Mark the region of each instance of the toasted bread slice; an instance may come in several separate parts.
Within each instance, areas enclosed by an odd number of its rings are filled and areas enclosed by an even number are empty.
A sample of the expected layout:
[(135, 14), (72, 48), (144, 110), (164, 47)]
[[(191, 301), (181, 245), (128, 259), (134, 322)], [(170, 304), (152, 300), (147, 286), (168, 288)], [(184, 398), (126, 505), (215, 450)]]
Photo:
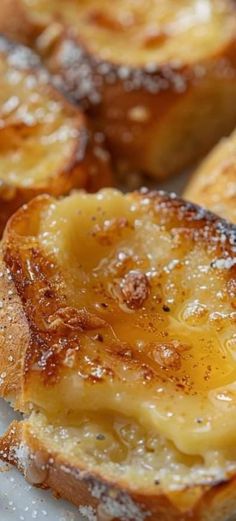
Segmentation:
[(229, 138), (222, 140), (202, 163), (194, 174), (187, 187), (184, 193), (184, 197), (194, 202), (199, 204), (232, 222), (236, 223), (236, 131)]
[(182, 170), (205, 154), (221, 137), (232, 131), (236, 121), (236, 12), (235, 3), (230, 0), (208, 0), (200, 5), (198, 1), (152, 0), (133, 1), (87, 0), (81, 3), (74, 0), (37, 0), (33, 2), (23, 0), (37, 35), (40, 27), (42, 32), (36, 40), (36, 47), (59, 82), (70, 95), (87, 109), (98, 129), (105, 131), (112, 152), (120, 171), (142, 170), (155, 177), (164, 177)]
[(86, 120), (81, 111), (66, 101), (64, 97), (51, 85), (49, 76), (41, 66), (38, 58), (26, 47), (12, 44), (4, 38), (0, 38), (0, 69), (1, 73), (0, 86), (0, 234), (8, 218), (21, 204), (28, 201), (37, 194), (44, 193), (59, 195), (67, 193), (73, 188), (86, 188), (92, 191), (111, 183), (110, 169), (108, 159), (100, 143), (96, 143), (96, 136), (91, 136)]
[[(136, 519), (167, 520), (226, 520), (229, 513), (235, 512), (236, 499), (234, 478), (236, 469), (235, 439), (236, 319), (236, 228), (199, 208), (163, 193), (143, 191), (126, 195), (110, 189), (94, 195), (78, 193), (58, 201), (48, 196), (38, 197), (17, 212), (8, 223), (1, 245), (1, 268), (0, 289), (2, 334), (0, 356), (1, 378), (1, 395), (13, 402), (15, 407), (31, 416), (21, 424), (13, 426), (1, 442), (2, 457), (17, 463), (29, 479), (42, 486), (51, 486), (57, 493), (81, 506), (97, 507), (101, 498), (107, 515), (124, 521)], [(40, 460), (38, 471), (32, 468), (35, 458)]]

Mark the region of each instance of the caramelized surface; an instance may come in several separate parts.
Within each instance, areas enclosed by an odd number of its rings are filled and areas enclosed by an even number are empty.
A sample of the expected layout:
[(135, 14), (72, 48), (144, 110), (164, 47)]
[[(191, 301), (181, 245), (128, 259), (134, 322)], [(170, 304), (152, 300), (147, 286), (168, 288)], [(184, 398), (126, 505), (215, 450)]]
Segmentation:
[(131, 0), (116, 0), (112, 2), (108, 0), (89, 0), (81, 2), (77, 0), (53, 0), (49, 2), (45, 0), (24, 0), (25, 5), (30, 9), (30, 13), (34, 15), (36, 20), (46, 23), (56, 17), (73, 26), (85, 43), (93, 52), (110, 61), (120, 63), (125, 55), (126, 65), (140, 65), (148, 62), (163, 63), (176, 60), (189, 63), (204, 59), (206, 55), (217, 54), (218, 49), (230, 40), (235, 31), (235, 8), (229, 0), (195, 0), (191, 2), (187, 0), (139, 0), (135, 2)]
[[(75, 112), (67, 106), (65, 100), (56, 93), (49, 85), (49, 79), (45, 71), (39, 69), (40, 64), (36, 57), (24, 47), (14, 47), (7, 43), (5, 39), (0, 39), (0, 70), (1, 78), (0, 101), (0, 176), (1, 180), (11, 186), (21, 187), (27, 189), (37, 189), (48, 185), (48, 179), (60, 174), (65, 170), (72, 168), (75, 162), (75, 155), (84, 130), (84, 121), (80, 113)], [(84, 181), (81, 174), (82, 186)]]
[(50, 417), (62, 421), (72, 414), (75, 422), (82, 412), (116, 413), (130, 417), (144, 428), (171, 441), (182, 453), (205, 457), (208, 451), (216, 450), (223, 454), (235, 445), (235, 391), (236, 371), (235, 358), (236, 346), (235, 229), (198, 209), (159, 194), (134, 194), (124, 196), (117, 192), (108, 190), (93, 196), (76, 194), (58, 202), (48, 199), (38, 199), (13, 219), (3, 242), (5, 259), (23, 301), (32, 332), (32, 341), (26, 354), (25, 371), (24, 401), (46, 410)]

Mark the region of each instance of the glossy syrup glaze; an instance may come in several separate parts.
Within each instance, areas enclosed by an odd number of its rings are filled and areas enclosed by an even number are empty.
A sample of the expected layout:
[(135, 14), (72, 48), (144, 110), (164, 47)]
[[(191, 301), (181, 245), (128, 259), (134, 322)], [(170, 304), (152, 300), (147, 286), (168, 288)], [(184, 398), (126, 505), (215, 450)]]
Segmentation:
[[(236, 298), (235, 289), (235, 229), (202, 210), (162, 194), (145, 192), (124, 196), (115, 191), (104, 191), (95, 196), (75, 195), (58, 202), (37, 199), (26, 211), (31, 213), (31, 227), (24, 228), (24, 218), (19, 214), (12, 223), (12, 232), (19, 236), (14, 246), (5, 238), (5, 261), (11, 272), (31, 324), (31, 344), (26, 354), (24, 399), (47, 411), (51, 415), (64, 421), (70, 413), (79, 418), (82, 413), (100, 411), (105, 414), (111, 411), (130, 417), (148, 431), (152, 430), (172, 442), (182, 453), (204, 457), (210, 449), (223, 453), (235, 444), (235, 425), (233, 412), (235, 408), (235, 339)], [(37, 307), (31, 306), (37, 298)]]

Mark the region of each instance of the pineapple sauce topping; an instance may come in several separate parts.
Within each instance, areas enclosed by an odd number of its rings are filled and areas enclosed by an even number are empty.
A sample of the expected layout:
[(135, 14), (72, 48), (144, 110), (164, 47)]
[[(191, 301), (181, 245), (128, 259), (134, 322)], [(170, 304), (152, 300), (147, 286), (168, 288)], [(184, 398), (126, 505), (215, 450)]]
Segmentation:
[[(77, 425), (85, 414), (109, 418), (115, 416), (129, 418), (145, 432), (164, 439), (187, 457), (206, 458), (212, 451), (226, 458), (234, 450), (236, 438), (236, 232), (235, 228), (198, 208), (165, 194), (146, 191), (125, 195), (113, 190), (105, 190), (93, 196), (80, 193), (56, 202), (52, 199), (39, 199), (30, 205), (36, 213), (31, 219), (31, 229), (20, 224), (20, 215), (15, 229), (19, 235), (20, 244), (24, 244), (24, 257), (17, 260), (18, 274), (14, 267), (16, 253), (5, 245), (5, 257), (19, 293), (26, 298), (25, 310), (32, 325), (32, 342), (27, 357), (25, 391), (25, 400), (44, 410), (59, 424), (73, 419), (72, 424)], [(37, 314), (28, 301), (37, 298)]]
[(212, 55), (226, 43), (235, 31), (234, 8), (230, 1), (212, 0), (195, 0), (191, 2), (187, 0), (182, 0), (177, 3), (172, 0), (127, 0), (116, 0), (112, 2), (108, 0), (87, 0), (86, 2), (58, 0), (24, 0), (25, 5), (30, 9), (30, 14), (44, 23), (56, 19), (55, 25), (62, 21), (71, 26), (94, 54), (98, 54), (101, 58), (118, 64), (124, 56), (127, 65), (142, 65), (148, 63), (162, 63), (176, 61), (191, 63), (205, 58), (206, 52)]

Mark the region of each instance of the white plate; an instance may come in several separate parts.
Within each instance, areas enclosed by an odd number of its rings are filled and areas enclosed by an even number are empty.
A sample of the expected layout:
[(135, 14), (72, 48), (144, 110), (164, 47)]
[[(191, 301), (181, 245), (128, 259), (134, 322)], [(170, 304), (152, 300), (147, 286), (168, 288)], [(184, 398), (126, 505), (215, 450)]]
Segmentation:
[[(0, 521), (81, 521), (85, 519), (78, 514), (78, 510), (65, 501), (54, 499), (51, 493), (47, 491), (42, 491), (27, 484), (23, 477), (12, 467), (8, 470), (0, 473)], [(14, 416), (9, 406), (2, 400), (0, 400), (0, 435), (5, 431)]]
[[(54, 499), (51, 492), (46, 491), (42, 491), (27, 484), (24, 479), (17, 470), (11, 468), (5, 472), (0, 472), (0, 521), (30, 521), (34, 520), (39, 521), (83, 521), (86, 519), (80, 515), (75, 507), (64, 501)], [(14, 420), (14, 415), (10, 407), (4, 401), (0, 399), (0, 435), (6, 430), (11, 420)], [(156, 188), (181, 193), (188, 175), (184, 174), (176, 179), (172, 180), (157, 186), (152, 183), (152, 188)]]

